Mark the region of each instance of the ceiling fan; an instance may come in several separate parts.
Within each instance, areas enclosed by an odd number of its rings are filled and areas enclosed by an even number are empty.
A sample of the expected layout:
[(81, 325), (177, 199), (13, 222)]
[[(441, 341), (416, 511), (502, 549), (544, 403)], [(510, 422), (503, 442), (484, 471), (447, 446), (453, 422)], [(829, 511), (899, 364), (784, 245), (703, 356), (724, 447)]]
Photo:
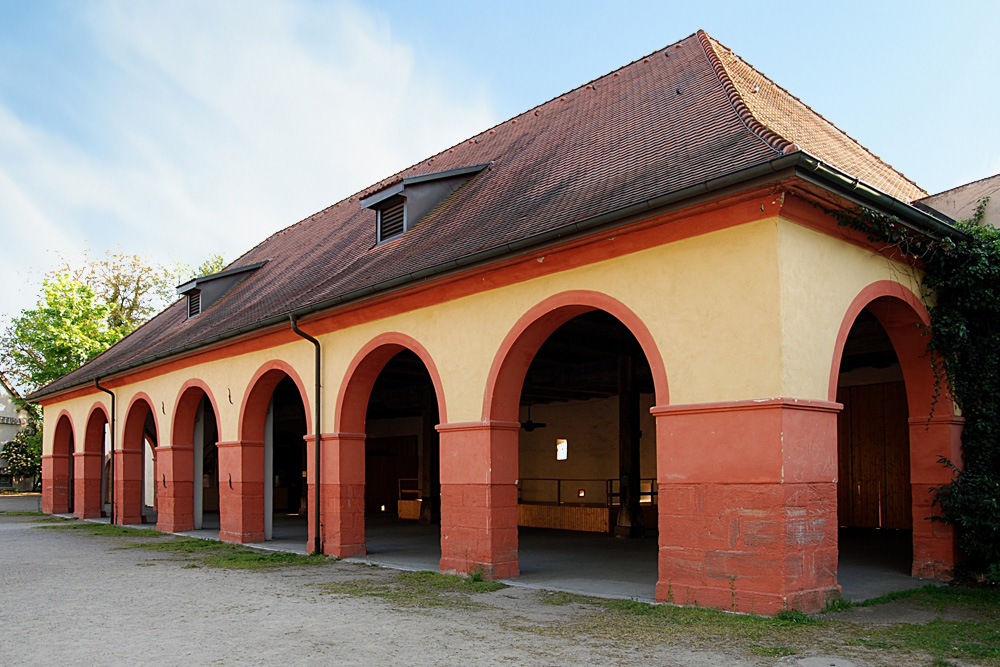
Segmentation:
[(536, 422), (532, 421), (530, 412), (531, 408), (531, 404), (528, 404), (528, 419), (521, 424), (522, 428), (527, 432), (531, 432), (538, 428), (543, 428), (548, 425), (545, 423)]

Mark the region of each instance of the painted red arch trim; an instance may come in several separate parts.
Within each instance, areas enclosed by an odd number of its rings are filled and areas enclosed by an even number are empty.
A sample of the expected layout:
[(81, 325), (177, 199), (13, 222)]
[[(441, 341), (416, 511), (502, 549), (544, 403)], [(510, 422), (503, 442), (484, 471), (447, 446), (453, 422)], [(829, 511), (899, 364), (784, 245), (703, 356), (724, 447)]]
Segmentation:
[[(76, 439), (75, 435), (76, 431), (73, 421), (72, 416), (66, 408), (61, 410), (56, 419), (56, 425), (53, 431), (53, 440), (52, 455), (71, 455), (75, 452), (76, 446)], [(56, 451), (56, 444), (60, 436), (63, 432), (60, 428), (65, 424), (69, 429), (69, 434), (68, 450), (63, 454)]]
[(417, 355), (424, 365), (432, 381), (438, 405), (439, 423), (447, 423), (446, 401), (440, 376), (432, 357), (424, 346), (408, 335), (396, 332), (389, 332), (378, 335), (370, 341), (357, 353), (349, 366), (339, 390), (336, 406), (335, 419), (336, 432), (364, 433), (365, 415), (374, 383), (381, 371), (391, 358), (405, 349)]
[[(127, 410), (119, 449), (142, 449), (142, 426), (145, 419), (137, 425), (134, 421), (137, 419), (135, 410), (139, 409), (138, 403), (142, 402), (151, 413), (153, 418), (157, 439), (163, 438), (155, 408), (155, 402), (144, 392), (137, 392), (130, 400)], [(134, 438), (136, 428), (140, 428), (140, 437), (135, 445), (131, 442)]]
[(482, 420), (518, 421), (517, 411), (521, 389), (527, 369), (541, 345), (557, 328), (572, 318), (585, 313), (598, 310), (614, 316), (631, 332), (642, 348), (652, 372), (656, 406), (669, 404), (668, 382), (662, 357), (651, 333), (642, 320), (630, 309), (617, 299), (596, 291), (577, 290), (564, 292), (547, 298), (532, 308), (520, 318), (504, 339), (495, 357), (488, 376), (482, 415)]
[(294, 368), (285, 361), (276, 359), (264, 363), (255, 373), (247, 385), (241, 404), (238, 425), (238, 440), (264, 441), (263, 431), (264, 421), (262, 416), (251, 425), (247, 407), (252, 405), (254, 415), (263, 415), (274, 388), (282, 379), (276, 371), (291, 378), (298, 389), (302, 403), (308, 432), (313, 423), (311, 415), (312, 409), (302, 379)]
[[(199, 379), (190, 379), (183, 384), (179, 390), (174, 405), (170, 445), (178, 444), (179, 439), (179, 435), (188, 431), (193, 431), (193, 421), (198, 402), (200, 402), (201, 394), (198, 394), (196, 399), (192, 399), (193, 393), (188, 394), (194, 389), (200, 390), (208, 399), (215, 414), (217, 427), (220, 431), (218, 439), (223, 440), (218, 405), (208, 384)], [(182, 418), (190, 422), (191, 429), (178, 431), (179, 422)]]
[(877, 299), (887, 297), (896, 299), (904, 303), (911, 308), (918, 321), (925, 325), (930, 325), (930, 316), (920, 299), (911, 290), (897, 282), (886, 280), (882, 280), (871, 284), (864, 288), (854, 299), (846, 311), (836, 338), (828, 389), (828, 400), (835, 401), (839, 382), (839, 373), (845, 342), (860, 312)]
[[(100, 401), (96, 401), (91, 407), (88, 413), (84, 438), (83, 451), (88, 452), (100, 453), (100, 449), (94, 445), (98, 439), (103, 439), (104, 424), (110, 424), (110, 414), (108, 408)], [(96, 412), (100, 414), (104, 422), (94, 422)]]

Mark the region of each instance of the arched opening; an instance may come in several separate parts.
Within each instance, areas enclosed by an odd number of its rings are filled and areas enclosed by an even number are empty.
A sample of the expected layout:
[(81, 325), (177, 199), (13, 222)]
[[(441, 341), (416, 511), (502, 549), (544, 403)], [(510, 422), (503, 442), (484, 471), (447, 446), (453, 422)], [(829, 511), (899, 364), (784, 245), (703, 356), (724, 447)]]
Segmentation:
[(214, 403), (202, 383), (192, 382), (183, 388), (176, 406), (171, 446), (160, 453), (168, 482), (159, 501), (158, 528), (165, 531), (208, 530), (217, 536), (220, 526), (219, 508), (218, 421)]
[(615, 571), (622, 593), (653, 598), (657, 581), (657, 520), (656, 427), (649, 409), (655, 405), (653, 374), (639, 343), (626, 326), (606, 311), (591, 311), (569, 319), (550, 334), (531, 359), (520, 393), (518, 456), (518, 534), (521, 580), (537, 578), (572, 587), (572, 579), (587, 578), (601, 579)]
[(92, 518), (107, 516), (107, 508), (104, 503), (107, 496), (106, 463), (110, 454), (110, 440), (108, 415), (102, 405), (96, 405), (91, 411), (86, 425), (82, 450), (74, 454), (74, 469), (76, 478), (75, 491), (74, 515), (80, 518)]
[(838, 497), (839, 553), (838, 578), (847, 599), (858, 599), (869, 594), (859, 582), (877, 580), (881, 589), (872, 594), (913, 585), (910, 576), (949, 577), (954, 560), (954, 539), (950, 527), (928, 521), (932, 513), (930, 488), (948, 482), (948, 471), (938, 463), (939, 456), (957, 458), (961, 419), (954, 416), (950, 396), (936, 394), (936, 382), (924, 334), (930, 318), (916, 296), (896, 283), (877, 283), (864, 290), (850, 307), (840, 331), (830, 394), (845, 407), (838, 416)]
[(508, 520), (500, 504), (495, 518), (512, 524), (513, 535), (498, 533), (486, 554), (503, 577), (515, 574), (553, 586), (573, 586), (578, 590), (615, 572), (615, 593), (653, 598), (658, 576), (656, 529), (658, 504), (656, 428), (647, 408), (669, 404), (665, 370), (655, 342), (643, 322), (623, 304), (598, 292), (578, 291), (555, 295), (526, 312), (505, 339), (491, 369), (484, 401), (483, 419), (494, 460), (513, 462), (513, 471), (502, 470), (491, 493), (505, 498), (508, 482), (516, 515)]
[(389, 359), (378, 372), (368, 398), (364, 424), (365, 442), (364, 486), (365, 538), (367, 553), (383, 562), (392, 562), (394, 558), (405, 557), (410, 565), (436, 570), (440, 560), (441, 516), (440, 445), (436, 427), (440, 420), (434, 383), (423, 361), (410, 349), (402, 349)]
[(287, 376), (275, 385), (267, 415), (267, 424), (265, 432), (265, 540), (289, 540), (297, 544), (307, 542), (308, 499), (306, 491), (306, 473), (307, 469), (305, 437), (308, 431), (305, 408), (297, 386), (291, 378)]
[(115, 494), (116, 524), (156, 523), (157, 497), (160, 490), (165, 487), (165, 480), (159, 477), (156, 462), (156, 449), (158, 445), (158, 431), (155, 413), (147, 396), (137, 396), (132, 402), (127, 411), (121, 446), (115, 466), (116, 485)]
[(308, 510), (306, 446), (305, 438), (308, 432), (309, 409), (301, 380), (292, 368), (282, 362), (274, 361), (261, 368), (251, 383), (241, 409), (240, 441), (219, 443), (220, 539), (248, 543), (271, 539), (292, 550), (306, 547), (308, 536)]
[(43, 488), (46, 492), (43, 496), (43, 502), (47, 501), (45, 511), (54, 514), (72, 513), (74, 509), (74, 469), (73, 456), (75, 449), (73, 428), (68, 415), (62, 414), (58, 419), (54, 431), (52, 455), (48, 462), (50, 469), (49, 475), (42, 475), (48, 478)]
[(910, 481), (908, 412), (905, 383), (901, 366), (890, 339), (878, 319), (867, 308), (859, 313), (846, 339), (841, 360), (836, 400), (844, 406), (838, 417), (838, 515), (841, 580), (856, 567), (877, 568), (909, 577), (912, 560), (912, 506)]

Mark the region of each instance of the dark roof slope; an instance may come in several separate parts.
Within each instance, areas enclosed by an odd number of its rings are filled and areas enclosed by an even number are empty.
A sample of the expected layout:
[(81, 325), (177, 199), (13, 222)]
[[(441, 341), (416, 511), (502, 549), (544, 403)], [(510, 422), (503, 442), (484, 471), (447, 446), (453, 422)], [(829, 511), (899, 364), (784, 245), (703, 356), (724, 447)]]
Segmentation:
[[(698, 33), (541, 105), (442, 152), (277, 233), (238, 259), (232, 266), (268, 262), (195, 319), (187, 320), (184, 304), (179, 301), (93, 361), (35, 393), (36, 398), (217, 339), (249, 331), (270, 319), (394, 279), (404, 281), (424, 270), (483, 251), (504, 248), (507, 244), (772, 160), (795, 143), (868, 182), (884, 188), (905, 179), (826, 122), (787, 93), (732, 56), (704, 33)], [(465, 184), (404, 235), (376, 246), (376, 212), (359, 207), (359, 199), (399, 182), (402, 178), (485, 163), (492, 165)], [(747, 78), (766, 88), (768, 103), (742, 102)], [(903, 188), (888, 189), (888, 193), (909, 198)]]

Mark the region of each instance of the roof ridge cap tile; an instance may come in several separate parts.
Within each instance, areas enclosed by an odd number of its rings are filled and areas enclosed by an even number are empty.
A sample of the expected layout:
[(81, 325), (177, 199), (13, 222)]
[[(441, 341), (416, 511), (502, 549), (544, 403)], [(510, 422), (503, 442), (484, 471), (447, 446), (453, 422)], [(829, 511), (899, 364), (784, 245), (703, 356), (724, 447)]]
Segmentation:
[[(766, 75), (736, 53), (703, 31), (698, 31), (703, 43), (711, 45), (712, 53), (718, 61), (720, 66), (725, 70), (725, 66), (715, 51), (715, 45), (723, 49), (729, 54), (765, 80), (832, 128), (878, 162), (899, 176), (917, 190), (926, 193), (924, 189), (915, 182), (858, 141), (853, 137), (802, 100)], [(726, 77), (732, 83), (727, 71)], [(748, 107), (746, 112), (752, 116)]]
[(743, 99), (716, 51), (711, 37), (702, 30), (698, 30), (697, 36), (707, 57), (727, 95), (734, 109), (748, 129), (779, 154), (783, 154), (789, 146), (795, 145), (766, 126), (757, 119)]

